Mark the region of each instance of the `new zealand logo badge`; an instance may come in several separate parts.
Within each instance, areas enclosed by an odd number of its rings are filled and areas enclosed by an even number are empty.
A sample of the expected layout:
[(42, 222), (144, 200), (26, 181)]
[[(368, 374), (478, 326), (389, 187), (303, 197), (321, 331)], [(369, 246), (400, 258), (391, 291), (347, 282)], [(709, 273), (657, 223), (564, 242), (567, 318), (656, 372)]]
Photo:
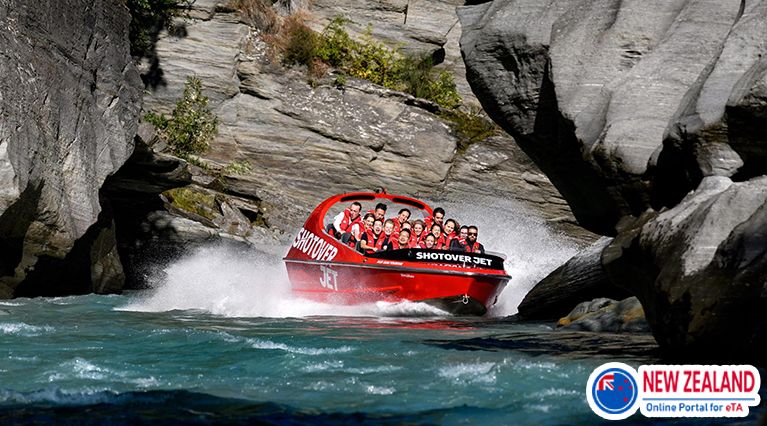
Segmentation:
[(634, 414), (638, 408), (638, 398), (639, 392), (636, 380), (637, 374), (633, 368), (622, 363), (607, 363), (596, 369), (591, 375), (587, 384), (587, 399), (592, 410), (601, 417), (610, 420), (617, 420), (624, 419)]

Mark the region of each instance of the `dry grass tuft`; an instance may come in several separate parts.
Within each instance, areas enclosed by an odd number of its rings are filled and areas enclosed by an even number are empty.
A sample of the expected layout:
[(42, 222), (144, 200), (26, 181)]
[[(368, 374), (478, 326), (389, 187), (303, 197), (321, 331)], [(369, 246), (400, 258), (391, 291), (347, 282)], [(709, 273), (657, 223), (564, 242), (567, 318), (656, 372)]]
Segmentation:
[(267, 0), (231, 0), (228, 6), (240, 12), (248, 24), (258, 29), (264, 34), (275, 34), (279, 33), (282, 26), (282, 19), (271, 7), (271, 3)]

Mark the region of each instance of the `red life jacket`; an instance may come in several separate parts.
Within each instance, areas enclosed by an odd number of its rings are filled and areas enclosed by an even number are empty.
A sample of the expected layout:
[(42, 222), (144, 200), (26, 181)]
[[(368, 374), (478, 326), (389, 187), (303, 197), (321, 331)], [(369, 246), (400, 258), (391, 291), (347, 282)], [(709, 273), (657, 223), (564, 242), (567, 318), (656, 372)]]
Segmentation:
[(433, 219), (433, 217), (428, 217), (424, 219), (424, 224), (425, 224), (424, 228), (425, 232), (426, 230), (430, 230)]
[[(380, 244), (381, 248), (385, 245), (387, 246), (391, 244), (393, 242), (397, 242), (397, 238), (395, 236), (394, 238), (394, 233), (393, 233), (388, 236), (386, 236), (384, 232), (382, 232), (382, 236)], [(378, 247), (379, 243), (379, 242), (377, 242), (377, 249), (380, 248)]]
[[(382, 231), (377, 240), (375, 236), (372, 229), (366, 229), (367, 240), (368, 246), (373, 246), (376, 250), (380, 250), (383, 246), (384, 241), (386, 240), (386, 235)], [(366, 249), (366, 253), (373, 253), (373, 250)]]
[(359, 216), (353, 220), (350, 219), (350, 209), (347, 208), (344, 212), (344, 216), (339, 226), (342, 233), (349, 232), (351, 231), (351, 226), (357, 223), (362, 222), (361, 216)]
[(468, 243), (465, 247), (466, 252), (475, 253), (479, 253), (479, 243), (477, 242), (472, 243), (474, 244), (468, 245)]
[(452, 240), (458, 238), (458, 236), (454, 230), (452, 233), (446, 236), (445, 246), (449, 248), (450, 244), (451, 244)]
[(399, 241), (398, 240), (389, 241), (393, 251), (394, 250), (400, 249)]
[(438, 249), (444, 249), (447, 247), (446, 244), (445, 236), (443, 235), (441, 235), (437, 240), (433, 248)]
[(360, 238), (358, 239), (357, 239), (352, 231), (353, 231), (353, 224), (350, 228), (349, 226), (349, 231), (351, 235), (351, 236), (348, 243), (347, 244), (348, 246), (354, 248), (356, 247), (356, 243), (361, 240), (363, 234), (367, 233), (367, 229), (363, 221), (359, 223)]

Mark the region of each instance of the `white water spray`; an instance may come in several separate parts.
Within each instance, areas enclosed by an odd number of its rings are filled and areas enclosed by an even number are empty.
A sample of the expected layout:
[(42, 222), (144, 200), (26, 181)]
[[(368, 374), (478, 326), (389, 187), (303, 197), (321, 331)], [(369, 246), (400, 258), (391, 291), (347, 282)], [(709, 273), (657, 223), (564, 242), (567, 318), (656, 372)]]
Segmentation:
[(487, 251), (505, 254), (507, 258), (504, 264), (507, 272), (512, 278), (498, 300), (497, 305), (490, 307), (488, 316), (504, 316), (516, 314), (518, 305), (535, 284), (578, 252), (578, 245), (552, 230), (544, 221), (527, 211), (519, 201), (511, 199), (480, 197), (474, 197), (457, 202), (430, 203), (432, 208), (443, 207), (446, 212), (445, 220), (453, 218), (463, 225), (478, 227), (478, 242), (482, 243)]
[[(167, 267), (165, 280), (157, 285), (151, 294), (136, 300), (121, 309), (134, 311), (159, 312), (174, 310), (202, 310), (218, 315), (234, 317), (299, 317), (329, 315), (336, 316), (378, 316), (393, 317), (412, 316), (433, 317), (444, 313), (428, 305), (420, 303), (382, 303), (354, 306), (329, 305), (293, 297), (283, 261), (279, 257), (225, 246), (209, 246), (195, 251)], [(552, 231), (543, 221), (528, 214), (514, 200), (492, 199), (472, 199), (459, 204), (454, 202), (434, 203), (433, 207), (442, 206), (447, 212), (446, 218), (454, 218), (464, 225), (476, 225), (479, 229), (479, 240), (488, 251), (505, 253), (508, 257), (505, 266), (512, 279), (500, 297), (497, 305), (490, 309), (489, 316), (512, 315), (527, 292), (543, 277), (575, 254), (578, 247)]]

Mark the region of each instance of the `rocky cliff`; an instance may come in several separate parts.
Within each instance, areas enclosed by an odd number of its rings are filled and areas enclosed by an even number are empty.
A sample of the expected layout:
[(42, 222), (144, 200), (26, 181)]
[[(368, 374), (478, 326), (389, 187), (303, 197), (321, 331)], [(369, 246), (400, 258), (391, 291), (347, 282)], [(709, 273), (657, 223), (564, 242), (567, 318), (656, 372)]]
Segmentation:
[[(287, 69), (267, 54), (267, 45), (236, 11), (215, 0), (196, 1), (187, 18), (178, 21), (179, 32), (159, 34), (152, 57), (144, 60), (141, 70), (149, 94), (145, 96), (145, 109), (169, 113), (180, 94), (187, 76), (193, 74), (201, 78), (212, 108), (220, 120), (219, 133), (205, 159), (221, 165), (234, 160), (250, 162), (254, 172), (228, 179), (228, 193), (259, 200), (263, 215), (271, 226), (290, 232), (299, 228), (311, 210), (326, 197), (336, 193), (380, 188), (430, 199), (462, 199), (468, 194), (519, 199), (533, 212), (578, 239), (590, 240), (594, 237), (576, 224), (568, 207), (551, 183), (506, 134), (471, 145), (465, 153), (458, 152), (458, 139), (447, 123), (434, 114), (437, 107), (426, 101), (361, 80), (349, 78), (343, 87), (333, 86), (334, 76), (329, 74), (310, 86), (304, 68)], [(462, 81), (462, 64), (458, 55), (455, 4), (447, 1), (387, 2), (382, 3), (314, 1), (304, 16), (318, 31), (332, 18), (343, 13), (360, 25), (351, 25), (352, 34), (371, 21), (376, 37), (408, 43), (402, 49), (439, 57)], [(463, 94), (471, 98), (466, 84)]]
[(0, 104), (0, 265), (0, 297), (71, 294), (120, 291), (124, 278), (115, 245), (115, 230), (109, 211), (99, 200), (99, 190), (106, 177), (116, 171), (132, 153), (140, 107), (141, 81), (129, 55), (128, 36), (129, 13), (120, 0), (95, 1), (71, 0), (31, 2), (19, 0), (9, 0), (0, 4)]
[(767, 1), (703, 1), (699, 0), (592, 2), (581, 0), (499, 0), (458, 10), (464, 32), (460, 42), (470, 84), (486, 111), (517, 140), (566, 198), (579, 222), (596, 233), (618, 236), (603, 253), (603, 265), (614, 283), (632, 291), (643, 305), (655, 337), (668, 355), (726, 360), (765, 355), (762, 259), (766, 247), (758, 229), (762, 213), (765, 166), (765, 120), (767, 116)]

